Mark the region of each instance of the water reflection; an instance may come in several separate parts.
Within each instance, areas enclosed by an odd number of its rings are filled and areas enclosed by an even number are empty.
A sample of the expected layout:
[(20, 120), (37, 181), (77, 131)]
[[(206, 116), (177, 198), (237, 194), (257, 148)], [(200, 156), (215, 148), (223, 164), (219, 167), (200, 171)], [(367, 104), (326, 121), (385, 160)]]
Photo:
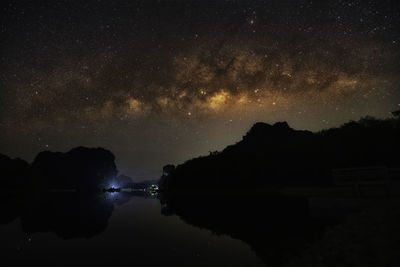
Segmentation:
[(20, 217), (20, 219), (23, 231), (28, 234), (43, 232), (53, 232), (58, 236), (65, 239), (76, 238), (89, 238), (99, 234), (105, 230), (116, 205), (122, 205), (128, 202), (133, 196), (146, 197), (152, 196), (142, 191), (141, 192), (123, 193), (118, 192), (112, 193), (96, 193), (90, 194), (58, 192), (57, 193), (51, 192), (43, 193), (21, 197), (17, 197), (1, 198), (1, 205), (2, 211), (0, 215), (0, 224), (7, 224)]
[(95, 195), (75, 194), (71, 195), (59, 193), (57, 194), (48, 194), (43, 197), (29, 199), (24, 206), (20, 215), (22, 227), (25, 233), (48, 232), (54, 232), (60, 237), (65, 238), (92, 237), (102, 232), (107, 227), (108, 221), (114, 209), (113, 202), (109, 201), (103, 195)]
[[(284, 260), (300, 252), (308, 242), (312, 240), (322, 230), (322, 226), (308, 217), (306, 203), (300, 199), (283, 200), (273, 199), (250, 198), (242, 199), (224, 197), (195, 199), (162, 194), (159, 197), (161, 205), (161, 213), (166, 216), (177, 215), (187, 224), (203, 229), (211, 230), (214, 235), (225, 235), (243, 241), (248, 244), (263, 262), (275, 266), (281, 265)], [(134, 197), (155, 199), (154, 195), (142, 190), (130, 192), (106, 192), (90, 193), (68, 192), (49, 192), (18, 198), (3, 198), (1, 203), (9, 209), (3, 209), (0, 220), (4, 225), (19, 217), (23, 232), (29, 235), (36, 233), (53, 233), (63, 239), (92, 238), (99, 235), (107, 229), (109, 221), (116, 207), (125, 205)], [(146, 242), (146, 235), (138, 237), (133, 235), (135, 242)], [(152, 222), (154, 228), (162, 227), (161, 222)], [(188, 245), (197, 240), (188, 240)], [(186, 234), (178, 231), (178, 236)], [(128, 234), (133, 229), (126, 229)], [(172, 240), (165, 240), (166, 245)], [(148, 240), (148, 242), (158, 242), (155, 240)], [(129, 210), (124, 211), (128, 216)]]
[(189, 224), (197, 227), (211, 230), (214, 234), (221, 235), (227, 235), (245, 242), (250, 246), (263, 261), (267, 266), (280, 266), (286, 264), (304, 250), (308, 244), (321, 235), (326, 224), (321, 223), (317, 220), (311, 218), (308, 214), (307, 200), (298, 198), (289, 199), (267, 198), (261, 198), (256, 196), (244, 198), (230, 197), (225, 196), (206, 198), (202, 197), (197, 199), (192, 196), (164, 194), (160, 197), (162, 205), (161, 213), (167, 216), (177, 215), (184, 221)]
[[(66, 153), (58, 153), (46, 152), (40, 153), (32, 164), (22, 164), (5, 156), (0, 159), (0, 176), (3, 182), (0, 197), (0, 234), (2, 238), (0, 245), (0, 259), (11, 266), (30, 265), (50, 263), (55, 266), (69, 266), (76, 264), (109, 266), (113, 264), (118, 265), (163, 265), (205, 266), (221, 266), (224, 262), (231, 266), (257, 266), (259, 261), (244, 243), (227, 238), (217, 237), (186, 224), (175, 216), (167, 217), (161, 215), (159, 202), (157, 198), (157, 188), (146, 183), (133, 183), (130, 178), (117, 173), (113, 155), (108, 151), (101, 149), (76, 148)], [(236, 257), (229, 259), (232, 248), (239, 252)], [(125, 258), (134, 253), (135, 259)], [(121, 189), (107, 191), (107, 187)]]
[[(93, 148), (77, 147), (65, 153), (44, 151), (38, 154), (31, 165), (19, 159), (12, 159), (4, 155), (0, 156), (0, 177), (3, 182), (0, 198), (0, 223), (7, 224), (20, 217), (23, 231), (28, 234), (40, 232), (53, 232), (65, 239), (81, 237), (92, 237), (102, 232), (106, 227), (115, 205), (121, 205), (129, 201), (132, 196), (140, 196), (147, 197), (148, 193), (141, 190), (137, 191), (133, 190), (134, 184), (130, 177), (119, 175), (114, 161), (115, 157), (111, 152), (102, 148)], [(102, 193), (101, 189), (110, 185), (130, 188), (129, 192), (106, 192)]]
[[(2, 197), (1, 202), (2, 212), (0, 218), (1, 224), (21, 223), (23, 232), (28, 235), (24, 240), (29, 246), (23, 245), (30, 249), (32, 236), (36, 249), (40, 248), (49, 249), (50, 245), (59, 242), (52, 239), (50, 243), (40, 238), (49, 232), (65, 241), (65, 249), (56, 252), (67, 258), (69, 254), (85, 258), (85, 262), (103, 264), (101, 259), (94, 259), (86, 252), (94, 249), (109, 253), (120, 260), (120, 264), (129, 264), (129, 260), (122, 258), (121, 249), (126, 253), (130, 253), (131, 248), (139, 258), (136, 262), (146, 263), (146, 259), (154, 254), (163, 255), (163, 259), (151, 259), (151, 262), (158, 265), (165, 261), (170, 263), (185, 262), (190, 266), (216, 266), (231, 256), (220, 253), (225, 247), (216, 244), (212, 249), (218, 251), (210, 258), (202, 258), (207, 248), (196, 248), (198, 242), (204, 242), (207, 247), (214, 238), (225, 239), (228, 246), (234, 244), (228, 237), (245, 242), (267, 266), (286, 266), (304, 252), (308, 245), (313, 243), (320, 238), (328, 224), (312, 218), (308, 214), (309, 208), (306, 201), (300, 198), (284, 199), (253, 196), (248, 195), (244, 198), (224, 196), (200, 197), (160, 194), (159, 199), (161, 205), (157, 205), (157, 200), (145, 191), (119, 192), (108, 193), (49, 192), (20, 197)], [(28, 259), (47, 258), (47, 251), (40, 254), (23, 255), (21, 261), (30, 263)], [(233, 257), (232, 262), (246, 254), (246, 246), (242, 246)], [(206, 229), (198, 234), (188, 236), (188, 232), (197, 229)], [(250, 266), (246, 260), (256, 265), (254, 259), (242, 259), (241, 263)], [(182, 241), (181, 247), (176, 249), (173, 245), (178, 241)], [(71, 249), (68, 244), (76, 244), (80, 249)], [(96, 240), (105, 241), (97, 246)], [(20, 256), (12, 255), (13, 260)], [(53, 262), (58, 259), (51, 256)], [(208, 229), (215, 236), (209, 235)], [(122, 249), (118, 244), (124, 244)]]
[[(12, 166), (2, 178), (9, 187), (3, 186), (0, 196), (0, 222), (3, 240), (0, 244), (0, 252), (6, 251), (6, 258), (24, 264), (32, 265), (31, 259), (43, 264), (49, 257), (54, 264), (60, 258), (70, 261), (58, 265), (69, 266), (76, 263), (70, 257), (84, 259), (85, 265), (104, 265), (109, 266), (118, 261), (120, 265), (164, 265), (203, 266), (257, 266), (260, 258), (267, 266), (288, 266), (306, 251), (307, 247), (320, 239), (328, 226), (335, 222), (320, 221), (310, 216), (308, 200), (300, 197), (265, 197), (250, 191), (224, 195), (219, 191), (214, 194), (206, 194), (199, 189), (181, 193), (161, 192), (157, 195), (158, 189), (145, 183), (133, 183), (130, 178), (122, 175), (118, 176), (112, 157), (108, 152), (101, 150), (89, 150), (80, 148), (73, 150), (73, 155), (65, 155), (44, 153), (32, 166), (18, 162), (12, 165), (6, 157), (3, 166)], [(390, 213), (377, 216), (374, 210), (370, 218), (386, 218), (386, 222), (398, 222), (398, 217)], [(21, 225), (25, 244), (15, 244), (16, 236), (21, 235)], [(55, 256), (46, 251), (57, 243), (64, 249), (54, 249)], [(361, 218), (350, 226), (350, 230), (364, 222), (372, 221)], [(385, 243), (390, 248), (389, 238), (379, 238), (380, 232), (378, 238), (381, 244)], [(380, 224), (366, 225), (368, 234)], [(134, 262), (125, 256), (134, 252), (137, 258)], [(27, 247), (27, 254), (22, 255), (22, 248)], [(249, 246), (259, 258), (250, 253)], [(102, 190), (108, 186), (116, 190)], [(396, 210), (386, 204), (381, 206)], [(96, 251), (96, 257), (91, 256), (91, 252)], [(22, 178), (16, 181), (9, 177)], [(15, 232), (6, 232), (13, 227)], [(86, 158), (89, 153), (94, 159)]]

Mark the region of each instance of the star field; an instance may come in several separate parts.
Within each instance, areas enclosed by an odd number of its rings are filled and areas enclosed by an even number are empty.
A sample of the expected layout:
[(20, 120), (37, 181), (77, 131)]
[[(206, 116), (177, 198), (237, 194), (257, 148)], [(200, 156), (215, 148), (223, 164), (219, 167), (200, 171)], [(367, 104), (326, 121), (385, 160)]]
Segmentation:
[[(10, 1), (2, 5), (1, 36), (1, 91), (0, 106), (1, 150), (12, 155), (30, 158), (43, 149), (65, 150), (75, 145), (102, 146), (110, 148), (122, 162), (121, 169), (139, 176), (153, 175), (162, 164), (180, 162), (191, 157), (221, 148), (238, 140), (255, 121), (275, 122), (283, 119), (296, 128), (315, 130), (336, 126), (349, 120), (368, 115), (384, 118), (400, 106), (399, 78), (400, 6), (396, 1), (110, 1)], [(141, 168), (145, 174), (137, 174)]]

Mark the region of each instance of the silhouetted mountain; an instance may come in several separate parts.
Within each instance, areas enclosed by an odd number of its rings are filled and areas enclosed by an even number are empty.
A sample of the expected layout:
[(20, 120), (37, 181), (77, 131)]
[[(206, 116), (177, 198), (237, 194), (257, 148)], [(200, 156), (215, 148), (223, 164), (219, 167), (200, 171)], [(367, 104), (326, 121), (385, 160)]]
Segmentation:
[[(121, 205), (129, 201), (132, 196), (149, 197), (149, 193), (142, 191), (136, 192), (103, 192), (98, 189), (111, 186), (121, 188), (137, 188), (130, 177), (123, 175), (117, 176), (117, 170), (114, 162), (115, 158), (111, 152), (102, 148), (93, 148), (77, 147), (65, 153), (47, 151), (39, 153), (31, 165), (20, 159), (12, 159), (0, 154), (0, 172), (1, 182), (0, 187), (3, 191), (0, 195), (0, 224), (7, 224), (20, 217), (23, 231), (28, 234), (39, 232), (53, 232), (63, 238), (79, 238), (84, 237), (89, 238), (102, 232), (106, 227), (115, 205)], [(147, 184), (143, 183), (139, 186), (146, 188)], [(5, 194), (4, 189), (10, 189)]]
[[(161, 188), (160, 199), (163, 215), (177, 215), (186, 222), (198, 227), (208, 229), (217, 234), (225, 234), (246, 242), (268, 266), (318, 266), (312, 264), (318, 262), (322, 266), (342, 266), (342, 263), (358, 261), (366, 252), (378, 259), (376, 266), (392, 266), (393, 259), (384, 257), (397, 253), (397, 247), (391, 246), (398, 237), (387, 239), (386, 226), (391, 225), (390, 219), (398, 220), (398, 214), (383, 222), (379, 220), (370, 224), (357, 222), (346, 225), (343, 229), (339, 227), (340, 239), (323, 237), (328, 226), (341, 222), (345, 213), (332, 220), (321, 216), (320, 221), (309, 215), (308, 197), (291, 197), (283, 195), (276, 188), (303, 185), (307, 186), (331, 184), (331, 171), (336, 168), (373, 166), (400, 167), (400, 159), (397, 155), (400, 150), (400, 123), (399, 119), (378, 120), (368, 117), (357, 122), (349, 122), (338, 128), (330, 129), (315, 133), (295, 130), (289, 127), (285, 121), (272, 125), (257, 122), (239, 142), (226, 148), (220, 152), (212, 152), (208, 156), (192, 159), (179, 166), (168, 165), (164, 167), (160, 183)], [(387, 203), (382, 206), (390, 210), (398, 205)], [(379, 249), (382, 243), (386, 250), (382, 258)], [(321, 250), (325, 257), (333, 260), (326, 265), (325, 258), (320, 257)], [(369, 235), (372, 230), (377, 232), (372, 240)], [(359, 225), (368, 225), (367, 230), (360, 229)], [(363, 221), (361, 213), (356, 217)], [(346, 238), (347, 231), (353, 235)], [(319, 249), (317, 245), (323, 245), (324, 249)], [(353, 240), (352, 236), (357, 236), (358, 240)], [(396, 227), (390, 226), (392, 232)], [(363, 247), (358, 244), (369, 244)], [(332, 247), (336, 254), (332, 254)]]
[(7, 156), (0, 154), (0, 181), (2, 189), (16, 189), (22, 187), (25, 183), (30, 170), (30, 165), (25, 161), (18, 158), (16, 159), (12, 159)]
[[(44, 151), (38, 154), (31, 166), (23, 160), (10, 158), (0, 154), (0, 174), (1, 180), (0, 188), (4, 190), (0, 196), (0, 224), (8, 223), (19, 217), (25, 233), (44, 232), (54, 232), (63, 238), (80, 237), (90, 237), (100, 232), (105, 228), (113, 210), (113, 206), (117, 199), (107, 199), (108, 195), (84, 194), (90, 192), (99, 191), (98, 189), (115, 179), (117, 173), (113, 153), (101, 148), (91, 148), (77, 147), (66, 153)], [(127, 183), (128, 177), (120, 179)]]
[(221, 152), (214, 152), (207, 156), (192, 159), (174, 168), (168, 166), (168, 173), (164, 173), (160, 181), (163, 189), (172, 189), (182, 187), (206, 187), (245, 186), (323, 185), (331, 184), (331, 170), (335, 168), (378, 165), (389, 167), (400, 166), (400, 157), (396, 156), (400, 148), (400, 124), (398, 119), (379, 120), (367, 117), (357, 122), (349, 122), (340, 127), (314, 133), (307, 131), (300, 131), (290, 128), (286, 122), (279, 122), (272, 125), (264, 123), (256, 123), (244, 137), (241, 141), (226, 148)]
[(114, 180), (117, 174), (116, 166), (114, 161), (115, 157), (111, 152), (102, 148), (93, 148), (77, 147), (65, 153), (57, 152), (51, 152), (47, 151), (39, 153), (32, 164), (32, 173), (34, 177), (32, 183), (34, 186), (39, 185), (52, 189), (57, 188), (75, 188), (81, 190), (96, 190), (100, 187), (107, 186)]

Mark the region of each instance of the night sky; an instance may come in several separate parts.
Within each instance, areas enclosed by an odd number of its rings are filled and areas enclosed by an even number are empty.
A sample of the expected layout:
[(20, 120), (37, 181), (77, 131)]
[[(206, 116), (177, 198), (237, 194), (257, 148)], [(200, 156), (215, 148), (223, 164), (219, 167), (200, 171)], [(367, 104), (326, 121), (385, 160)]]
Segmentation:
[(195, 156), (204, 155), (240, 140), (253, 123), (260, 121), (271, 123), (284, 120), (297, 129), (317, 130), (337, 126), (351, 119), (356, 120), (366, 115), (385, 118), (390, 116), (390, 112), (400, 108), (400, 4), (396, 1), (205, 1), (11, 1), (1, 4), (0, 153), (32, 161), (37, 152), (45, 150), (66, 151), (76, 146), (101, 146), (111, 150), (116, 156), (119, 170), (137, 180), (159, 178), (163, 164), (180, 163)]

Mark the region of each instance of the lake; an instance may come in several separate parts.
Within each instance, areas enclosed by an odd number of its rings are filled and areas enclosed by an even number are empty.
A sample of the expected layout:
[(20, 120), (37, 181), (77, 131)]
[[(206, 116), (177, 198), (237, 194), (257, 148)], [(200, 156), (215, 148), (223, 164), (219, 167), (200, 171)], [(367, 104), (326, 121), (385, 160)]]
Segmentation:
[[(223, 235), (217, 235), (206, 229), (202, 229), (189, 225), (180, 219), (177, 215), (167, 216), (162, 215), (160, 201), (155, 198), (134, 196), (127, 199), (119, 200), (117, 192), (116, 196), (109, 197), (105, 194), (95, 199), (98, 206), (106, 210), (104, 216), (97, 214), (99, 218), (101, 227), (93, 227), (98, 229), (98, 233), (84, 233), (83, 229), (90, 228), (87, 223), (97, 224), (79, 212), (88, 212), (87, 207), (72, 213), (69, 209), (63, 210), (64, 204), (71, 203), (74, 208), (84, 205), (85, 201), (77, 203), (75, 197), (66, 196), (63, 201), (55, 200), (48, 207), (40, 208), (31, 215), (23, 215), (9, 223), (0, 225), (1, 247), (1, 260), (7, 264), (2, 266), (38, 265), (67, 266), (79, 265), (92, 266), (110, 266), (114, 265), (125, 266), (240, 266), (263, 266), (262, 262), (245, 242)], [(69, 216), (81, 222), (77, 224), (63, 225), (63, 216)], [(113, 205), (107, 205), (107, 201)], [(40, 220), (39, 216), (45, 217)]]
[[(269, 266), (320, 266), (343, 266), (381, 266), (388, 263), (397, 263), (399, 234), (397, 230), (400, 212), (398, 199), (332, 199), (318, 200), (317, 208), (308, 199), (296, 197), (268, 197), (257, 194), (231, 195), (227, 194), (197, 195), (187, 191), (182, 194), (162, 192), (156, 196), (143, 192), (126, 193), (120, 192), (108, 193), (42, 192), (17, 197), (0, 197), (0, 234), (1, 238), (0, 251), (2, 266), (93, 266)], [(339, 215), (344, 210), (337, 205), (351, 207), (351, 213)], [(353, 208), (364, 202), (362, 212)]]

